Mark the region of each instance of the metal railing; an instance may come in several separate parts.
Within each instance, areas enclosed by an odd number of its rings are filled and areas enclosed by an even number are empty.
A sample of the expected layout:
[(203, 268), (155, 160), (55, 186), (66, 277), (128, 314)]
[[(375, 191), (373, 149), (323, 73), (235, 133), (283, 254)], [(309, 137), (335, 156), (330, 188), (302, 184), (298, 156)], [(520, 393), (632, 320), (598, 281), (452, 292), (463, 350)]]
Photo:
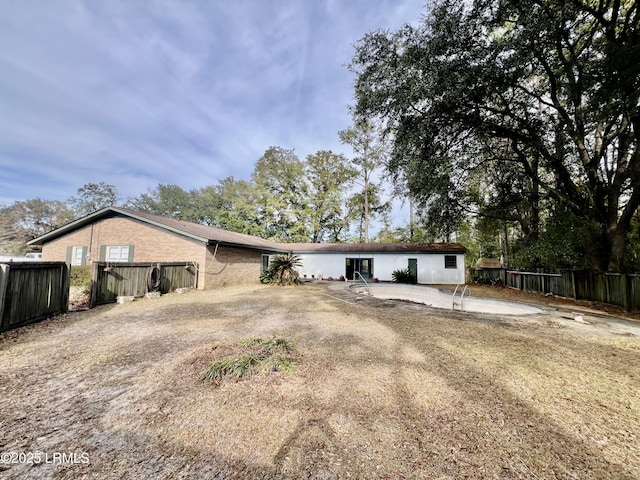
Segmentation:
[[(463, 311), (463, 299), (465, 294), (468, 287), (468, 285), (464, 284), (464, 290), (463, 288), (460, 298), (460, 310)], [(463, 284), (458, 284), (456, 287), (452, 296), (452, 310), (455, 310), (455, 297), (458, 290), (460, 286), (462, 286)]]
[(356, 281), (356, 274), (360, 277), (363, 283), (365, 284), (367, 293), (370, 294), (370, 287), (366, 280), (364, 278), (359, 271), (354, 271), (354, 281)]

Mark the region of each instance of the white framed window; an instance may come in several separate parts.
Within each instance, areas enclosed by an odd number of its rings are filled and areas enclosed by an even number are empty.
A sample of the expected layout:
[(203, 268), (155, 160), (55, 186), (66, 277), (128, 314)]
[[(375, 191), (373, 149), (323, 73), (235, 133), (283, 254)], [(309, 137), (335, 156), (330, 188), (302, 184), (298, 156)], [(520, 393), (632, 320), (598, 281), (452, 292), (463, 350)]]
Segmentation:
[(73, 266), (85, 266), (87, 263), (87, 246), (82, 246), (75, 245), (73, 246), (66, 246), (66, 257), (65, 261), (68, 265)]
[(85, 248), (82, 246), (73, 246), (72, 248), (71, 265), (74, 266), (81, 266), (85, 264), (84, 259), (85, 253)]
[(107, 246), (106, 253), (106, 260), (109, 262), (129, 262), (130, 246)]

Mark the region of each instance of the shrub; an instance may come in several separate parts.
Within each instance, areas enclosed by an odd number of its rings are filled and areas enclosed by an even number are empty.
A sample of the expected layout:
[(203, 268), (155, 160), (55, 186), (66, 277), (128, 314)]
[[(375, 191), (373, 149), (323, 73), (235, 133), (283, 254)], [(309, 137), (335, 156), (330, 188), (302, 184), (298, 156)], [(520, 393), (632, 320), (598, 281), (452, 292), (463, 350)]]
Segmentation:
[(296, 285), (300, 283), (299, 274), (297, 268), (301, 266), (302, 262), (299, 256), (291, 254), (279, 255), (272, 260), (268, 268), (263, 271), (260, 277), (260, 281), (265, 284), (288, 285)]
[(398, 283), (406, 283), (415, 284), (416, 280), (415, 278), (408, 268), (404, 269), (399, 269), (392, 272), (392, 278), (393, 282)]
[(89, 265), (87, 266), (72, 266), (70, 269), (70, 285), (76, 287), (83, 287), (90, 288), (91, 284), (91, 266)]

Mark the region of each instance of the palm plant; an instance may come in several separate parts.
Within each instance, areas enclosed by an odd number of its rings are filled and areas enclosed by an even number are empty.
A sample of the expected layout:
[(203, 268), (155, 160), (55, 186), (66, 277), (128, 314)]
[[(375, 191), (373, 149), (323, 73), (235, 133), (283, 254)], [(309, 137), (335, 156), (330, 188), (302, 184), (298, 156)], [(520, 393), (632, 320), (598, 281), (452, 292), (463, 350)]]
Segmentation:
[(416, 280), (414, 276), (408, 268), (406, 269), (399, 269), (392, 272), (392, 281), (396, 283), (404, 283), (415, 284)]
[(279, 255), (272, 259), (268, 268), (263, 271), (260, 277), (261, 283), (280, 285), (295, 285), (300, 284), (298, 268), (302, 266), (302, 259), (298, 256), (290, 253), (285, 255)]

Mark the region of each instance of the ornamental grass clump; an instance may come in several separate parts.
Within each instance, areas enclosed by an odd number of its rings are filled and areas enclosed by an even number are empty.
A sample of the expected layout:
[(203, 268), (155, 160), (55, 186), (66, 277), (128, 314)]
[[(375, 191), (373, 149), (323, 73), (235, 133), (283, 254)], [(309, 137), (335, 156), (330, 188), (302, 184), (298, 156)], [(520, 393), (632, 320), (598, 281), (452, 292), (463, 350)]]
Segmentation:
[(213, 361), (203, 373), (204, 379), (219, 385), (225, 377), (240, 379), (261, 372), (269, 372), (288, 371), (293, 368), (293, 363), (290, 357), (292, 350), (291, 342), (283, 338), (275, 338), (264, 340), (260, 338), (250, 338), (240, 343), (240, 353)]

